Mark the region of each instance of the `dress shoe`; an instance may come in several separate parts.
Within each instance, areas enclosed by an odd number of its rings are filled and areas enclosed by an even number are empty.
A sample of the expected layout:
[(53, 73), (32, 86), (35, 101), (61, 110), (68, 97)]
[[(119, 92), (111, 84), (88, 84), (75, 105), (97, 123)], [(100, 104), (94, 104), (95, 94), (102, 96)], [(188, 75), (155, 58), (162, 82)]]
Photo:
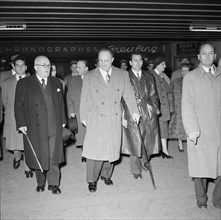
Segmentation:
[(212, 205), (216, 208), (221, 209), (221, 205), (217, 204), (212, 203), (214, 204)]
[(84, 157), (82, 157), (81, 160), (81, 162), (86, 162), (86, 158)]
[(20, 163), (22, 159), (23, 161), (23, 155), (21, 155), (21, 157), (17, 162), (15, 158), (14, 157), (13, 163), (13, 167), (14, 169), (18, 169), (20, 167)]
[(144, 171), (148, 171), (149, 169), (148, 162), (140, 161), (141, 167)]
[(179, 152), (183, 153), (184, 151), (184, 149), (181, 149), (178, 147)]
[(162, 152), (161, 153), (163, 160), (164, 158), (169, 159), (173, 159), (173, 156), (165, 154), (166, 153)]
[(142, 179), (142, 174), (133, 174), (135, 180), (136, 179)]
[(106, 185), (113, 185), (113, 181), (109, 178), (104, 178), (106, 177), (101, 176), (101, 180), (103, 180)]
[(96, 192), (97, 188), (97, 182), (90, 182), (88, 186), (89, 191), (92, 192)]
[(206, 202), (201, 202), (197, 201), (197, 207), (201, 209), (207, 209), (207, 206)]
[(52, 191), (53, 194), (60, 194), (61, 192), (60, 188), (56, 185), (48, 185), (48, 190)]
[(30, 171), (25, 171), (26, 178), (27, 178), (31, 177), (32, 179), (33, 175), (33, 173), (30, 169)]
[(43, 191), (42, 192), (45, 190), (45, 185), (38, 185), (36, 189), (37, 192)]

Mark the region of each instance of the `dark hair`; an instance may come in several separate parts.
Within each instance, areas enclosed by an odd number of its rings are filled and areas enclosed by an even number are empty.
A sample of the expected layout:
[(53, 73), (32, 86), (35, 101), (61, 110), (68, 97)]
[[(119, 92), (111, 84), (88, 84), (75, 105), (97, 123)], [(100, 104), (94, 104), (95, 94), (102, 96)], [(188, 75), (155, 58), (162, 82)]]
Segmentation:
[(112, 56), (113, 57), (114, 57), (114, 53), (113, 50), (112, 50), (109, 48), (101, 48), (98, 52), (98, 57), (100, 53), (103, 52), (109, 52)]
[(130, 57), (130, 61), (132, 61), (132, 57), (135, 55), (140, 55), (143, 60), (143, 55), (139, 52), (134, 52), (132, 53), (131, 53)]
[(215, 48), (214, 44), (210, 43), (212, 42), (205, 41), (207, 42), (202, 42), (199, 47), (198, 49), (198, 53), (199, 55), (201, 51), (203, 46), (207, 45), (207, 44), (211, 46), (213, 49), (215, 53)]
[(24, 61), (25, 65), (26, 64), (26, 60), (25, 57), (18, 55), (20, 56), (18, 56), (13, 60), (14, 66), (17, 60), (21, 60)]

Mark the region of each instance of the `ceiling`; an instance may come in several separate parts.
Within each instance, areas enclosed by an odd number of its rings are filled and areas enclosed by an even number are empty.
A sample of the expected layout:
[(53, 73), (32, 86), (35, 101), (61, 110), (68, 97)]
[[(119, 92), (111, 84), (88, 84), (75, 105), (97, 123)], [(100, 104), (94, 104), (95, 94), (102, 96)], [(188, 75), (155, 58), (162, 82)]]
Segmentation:
[(0, 40), (8, 41), (19, 40), (70, 40), (133, 40), (135, 41), (142, 40), (154, 41), (159, 40), (169, 41), (178, 40), (221, 40), (221, 32), (193, 32), (188, 30), (190, 25), (211, 26), (217, 26), (221, 27), (221, 0), (140, 0), (121, 0), (103, 1), (89, 0), (87, 1), (81, 0), (6, 0), (0, 0), (0, 23), (4, 25), (15, 25), (26, 24), (27, 30), (12, 31), (0, 30)]

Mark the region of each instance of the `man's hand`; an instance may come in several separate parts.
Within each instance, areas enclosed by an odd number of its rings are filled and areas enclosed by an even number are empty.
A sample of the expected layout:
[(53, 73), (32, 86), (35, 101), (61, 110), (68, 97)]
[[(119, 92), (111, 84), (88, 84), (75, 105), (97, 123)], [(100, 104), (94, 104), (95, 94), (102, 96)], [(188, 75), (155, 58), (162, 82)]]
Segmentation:
[(198, 132), (194, 132), (188, 135), (188, 137), (193, 143), (194, 141), (195, 146), (197, 143), (198, 137), (200, 136), (200, 132), (196, 131)]
[(123, 127), (127, 128), (127, 120), (123, 119), (122, 118), (122, 123)]
[(140, 116), (139, 114), (135, 113), (133, 113), (132, 116), (133, 120), (138, 124), (139, 124)]
[(75, 113), (70, 113), (69, 116), (73, 118), (77, 116), (76, 115)]
[(27, 127), (25, 126), (21, 127), (18, 129), (18, 130), (24, 134), (26, 135), (27, 133)]
[(86, 128), (86, 121), (82, 121), (82, 123)]

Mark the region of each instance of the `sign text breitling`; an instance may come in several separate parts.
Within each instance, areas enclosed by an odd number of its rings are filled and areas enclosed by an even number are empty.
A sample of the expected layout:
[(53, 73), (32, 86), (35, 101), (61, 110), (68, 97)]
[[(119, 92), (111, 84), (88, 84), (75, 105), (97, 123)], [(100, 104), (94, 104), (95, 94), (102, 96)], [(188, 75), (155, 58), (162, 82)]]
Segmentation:
[[(68, 45), (64, 46), (38, 46), (34, 45), (30, 46), (25, 46), (21, 45), (23, 46), (1, 46), (0, 49), (0, 53), (56, 53), (60, 54), (60, 53), (64, 54), (81, 53), (97, 53), (100, 48), (96, 46), (72, 46)], [(130, 53), (134, 52), (149, 53), (155, 53), (158, 51), (159, 47), (156, 45), (152, 45), (148, 46), (144, 45), (128, 46), (122, 46), (108, 45), (110, 46), (106, 46), (111, 49), (116, 53)]]

